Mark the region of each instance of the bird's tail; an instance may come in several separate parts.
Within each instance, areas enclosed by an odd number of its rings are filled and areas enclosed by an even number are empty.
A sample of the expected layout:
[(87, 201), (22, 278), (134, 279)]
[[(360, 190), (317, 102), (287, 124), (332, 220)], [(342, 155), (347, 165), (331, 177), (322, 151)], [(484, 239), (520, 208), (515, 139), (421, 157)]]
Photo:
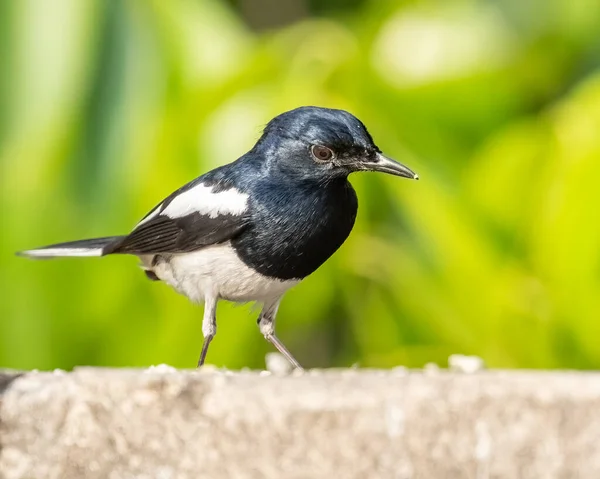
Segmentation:
[(114, 236), (110, 237), (98, 238), (61, 243), (24, 251), (18, 252), (17, 255), (32, 258), (74, 257), (83, 257), (102, 256), (110, 252), (110, 247), (124, 238), (122, 236)]

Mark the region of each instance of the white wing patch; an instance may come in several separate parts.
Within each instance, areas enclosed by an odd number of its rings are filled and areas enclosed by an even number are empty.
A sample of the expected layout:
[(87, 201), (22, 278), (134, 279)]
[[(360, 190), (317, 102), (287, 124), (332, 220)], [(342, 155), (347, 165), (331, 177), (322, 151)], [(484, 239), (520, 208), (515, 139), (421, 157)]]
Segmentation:
[(244, 194), (233, 188), (216, 193), (212, 193), (213, 187), (200, 184), (175, 197), (161, 213), (173, 218), (181, 217), (196, 212), (214, 219), (221, 214), (241, 215), (246, 209), (247, 205), (248, 195)]
[(247, 207), (248, 195), (240, 192), (235, 188), (213, 193), (213, 186), (207, 186), (203, 184), (198, 184), (192, 188), (183, 192), (176, 197), (165, 207), (159, 206), (140, 222), (137, 226), (142, 225), (158, 215), (163, 214), (171, 218), (179, 218), (196, 212), (211, 218), (215, 218), (220, 215), (241, 215), (246, 211)]

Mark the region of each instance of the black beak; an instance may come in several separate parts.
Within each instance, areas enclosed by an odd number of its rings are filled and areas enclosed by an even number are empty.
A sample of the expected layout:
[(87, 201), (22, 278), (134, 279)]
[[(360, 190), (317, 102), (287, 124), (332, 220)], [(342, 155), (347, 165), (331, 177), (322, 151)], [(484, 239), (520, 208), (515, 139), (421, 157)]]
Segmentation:
[(417, 180), (419, 179), (418, 175), (406, 166), (379, 153), (377, 153), (375, 157), (374, 161), (365, 162), (363, 163), (365, 170), (370, 171), (382, 172), (398, 176)]

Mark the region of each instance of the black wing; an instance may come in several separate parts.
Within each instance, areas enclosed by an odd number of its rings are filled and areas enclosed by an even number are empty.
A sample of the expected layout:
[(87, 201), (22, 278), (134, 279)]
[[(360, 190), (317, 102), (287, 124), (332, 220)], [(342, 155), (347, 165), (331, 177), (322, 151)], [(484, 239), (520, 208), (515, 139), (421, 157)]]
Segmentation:
[(110, 247), (104, 254), (118, 253), (137, 254), (182, 253), (195, 251), (204, 247), (233, 239), (244, 231), (249, 224), (249, 217), (246, 212), (208, 214), (202, 211), (202, 205), (198, 205), (198, 211), (194, 211), (182, 216), (173, 217), (169, 216), (169, 206), (178, 195), (198, 185), (215, 186), (214, 190), (215, 194), (231, 189), (232, 185), (212, 185), (206, 181), (202, 183), (195, 181), (174, 193), (150, 212), (129, 235)]

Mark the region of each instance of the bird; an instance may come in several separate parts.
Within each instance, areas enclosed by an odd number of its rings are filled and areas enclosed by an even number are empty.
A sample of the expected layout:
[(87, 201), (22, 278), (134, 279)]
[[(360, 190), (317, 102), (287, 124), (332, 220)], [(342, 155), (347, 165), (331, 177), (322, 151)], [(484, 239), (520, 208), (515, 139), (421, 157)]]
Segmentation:
[(344, 110), (312, 106), (303, 106), (280, 114), (269, 121), (253, 148), (236, 160), (207, 172), (178, 189), (149, 211), (128, 235), (103, 237), (66, 242), (23, 251), (16, 254), (30, 258), (85, 257), (125, 254), (138, 256), (141, 267), (149, 279), (166, 283), (195, 303), (204, 303), (202, 326), (203, 342), (197, 366), (203, 366), (209, 347), (217, 332), (216, 306), (220, 300), (238, 303), (255, 302), (261, 307), (257, 322), (260, 332), (295, 368), (302, 369), (301, 365), (275, 334), (275, 320), (282, 297), (286, 292), (320, 267), (345, 241), (353, 228), (358, 208), (357, 196), (347, 177), (352, 173), (364, 171), (380, 172), (416, 180), (419, 176), (405, 165), (383, 155), (365, 126), (356, 116)]

